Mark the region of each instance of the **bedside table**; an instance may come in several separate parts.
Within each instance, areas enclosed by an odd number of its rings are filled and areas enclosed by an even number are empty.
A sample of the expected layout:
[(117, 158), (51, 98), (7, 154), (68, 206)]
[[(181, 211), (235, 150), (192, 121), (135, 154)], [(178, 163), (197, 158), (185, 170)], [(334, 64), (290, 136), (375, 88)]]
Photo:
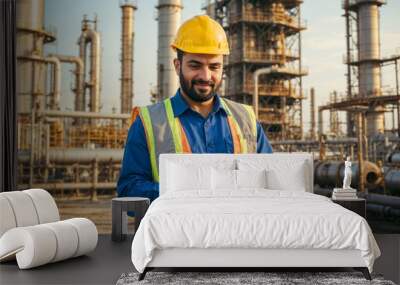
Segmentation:
[(150, 204), (150, 199), (141, 197), (118, 197), (112, 199), (112, 241), (120, 242), (125, 240), (127, 236), (128, 232), (128, 220), (127, 211), (135, 211), (135, 233)]
[(366, 218), (366, 200), (361, 198), (356, 198), (358, 199), (346, 200), (339, 200), (341, 199), (336, 200), (332, 199), (333, 202), (338, 204), (345, 208), (350, 210), (358, 214), (364, 218)]

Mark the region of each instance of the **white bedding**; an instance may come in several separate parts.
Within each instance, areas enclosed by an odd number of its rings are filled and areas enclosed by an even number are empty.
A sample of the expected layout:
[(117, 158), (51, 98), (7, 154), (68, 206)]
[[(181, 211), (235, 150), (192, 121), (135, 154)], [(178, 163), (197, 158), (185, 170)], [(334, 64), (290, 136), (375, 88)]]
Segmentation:
[(239, 191), (220, 191), (220, 197), (210, 196), (202, 192), (200, 197), (198, 191), (173, 192), (164, 194), (153, 202), (141, 223), (132, 243), (132, 261), (136, 269), (141, 273), (152, 258), (155, 249), (175, 248), (257, 248), (346, 249), (358, 249), (370, 272), (372, 271), (374, 260), (380, 256), (380, 252), (369, 226), (365, 219), (354, 213), (334, 203), (326, 197), (306, 192), (257, 189), (248, 189)]

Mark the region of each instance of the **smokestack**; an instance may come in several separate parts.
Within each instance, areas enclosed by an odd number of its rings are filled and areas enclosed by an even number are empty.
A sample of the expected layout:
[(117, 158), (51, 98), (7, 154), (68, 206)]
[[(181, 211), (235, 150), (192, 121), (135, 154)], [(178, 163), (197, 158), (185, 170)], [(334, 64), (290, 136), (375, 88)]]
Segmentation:
[(183, 7), (181, 4), (181, 0), (159, 0), (157, 8), (158, 10), (158, 61), (157, 65), (158, 79), (158, 90), (157, 99), (160, 100), (173, 96), (177, 90), (178, 86), (178, 79), (173, 64), (173, 60), (176, 56), (175, 52), (170, 47), (180, 24), (181, 16), (181, 11)]
[[(386, 2), (382, 0), (349, 0), (348, 4), (353, 11), (357, 12), (358, 18), (358, 62), (357, 62), (359, 70), (359, 96), (363, 97), (376, 96), (381, 96), (381, 72), (380, 49), (379, 13), (379, 7)], [(384, 110), (383, 106), (375, 106), (370, 108), (366, 114), (367, 123), (368, 127), (367, 132), (367, 136), (373, 136), (384, 132)]]
[(133, 54), (134, 26), (134, 13), (137, 8), (136, 1), (128, 0), (123, 0), (120, 5), (122, 10), (122, 25), (121, 48), (121, 113), (130, 113), (132, 108), (133, 96)]

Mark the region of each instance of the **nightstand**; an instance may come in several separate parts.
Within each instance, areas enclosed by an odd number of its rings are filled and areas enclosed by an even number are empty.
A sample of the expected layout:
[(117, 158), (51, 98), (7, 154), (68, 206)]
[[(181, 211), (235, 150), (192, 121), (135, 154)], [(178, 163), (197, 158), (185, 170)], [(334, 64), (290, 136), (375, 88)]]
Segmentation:
[(332, 199), (333, 202), (338, 204), (345, 208), (346, 208), (358, 214), (364, 218), (366, 218), (366, 200), (361, 198), (356, 198), (358, 199), (346, 200), (336, 200)]
[(118, 197), (112, 199), (112, 240), (118, 242), (123, 241), (126, 239), (128, 232), (128, 219), (127, 212), (130, 211), (135, 211), (135, 233), (150, 204), (150, 199), (142, 197)]

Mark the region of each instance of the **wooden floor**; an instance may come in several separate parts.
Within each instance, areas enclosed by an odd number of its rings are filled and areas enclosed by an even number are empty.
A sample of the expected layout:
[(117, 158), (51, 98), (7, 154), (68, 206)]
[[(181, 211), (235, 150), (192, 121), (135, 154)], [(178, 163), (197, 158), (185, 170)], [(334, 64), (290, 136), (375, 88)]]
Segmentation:
[[(97, 197), (97, 201), (92, 201), (89, 196), (77, 197), (59, 198), (55, 198), (57, 205), (59, 209), (60, 215), (61, 220), (78, 217), (82, 217), (87, 218), (93, 221), (96, 225), (99, 234), (111, 234), (111, 222), (112, 218), (111, 213), (111, 199), (115, 197), (110, 195), (106, 196), (102, 195)], [(129, 219), (129, 224), (133, 224), (133, 219)]]

